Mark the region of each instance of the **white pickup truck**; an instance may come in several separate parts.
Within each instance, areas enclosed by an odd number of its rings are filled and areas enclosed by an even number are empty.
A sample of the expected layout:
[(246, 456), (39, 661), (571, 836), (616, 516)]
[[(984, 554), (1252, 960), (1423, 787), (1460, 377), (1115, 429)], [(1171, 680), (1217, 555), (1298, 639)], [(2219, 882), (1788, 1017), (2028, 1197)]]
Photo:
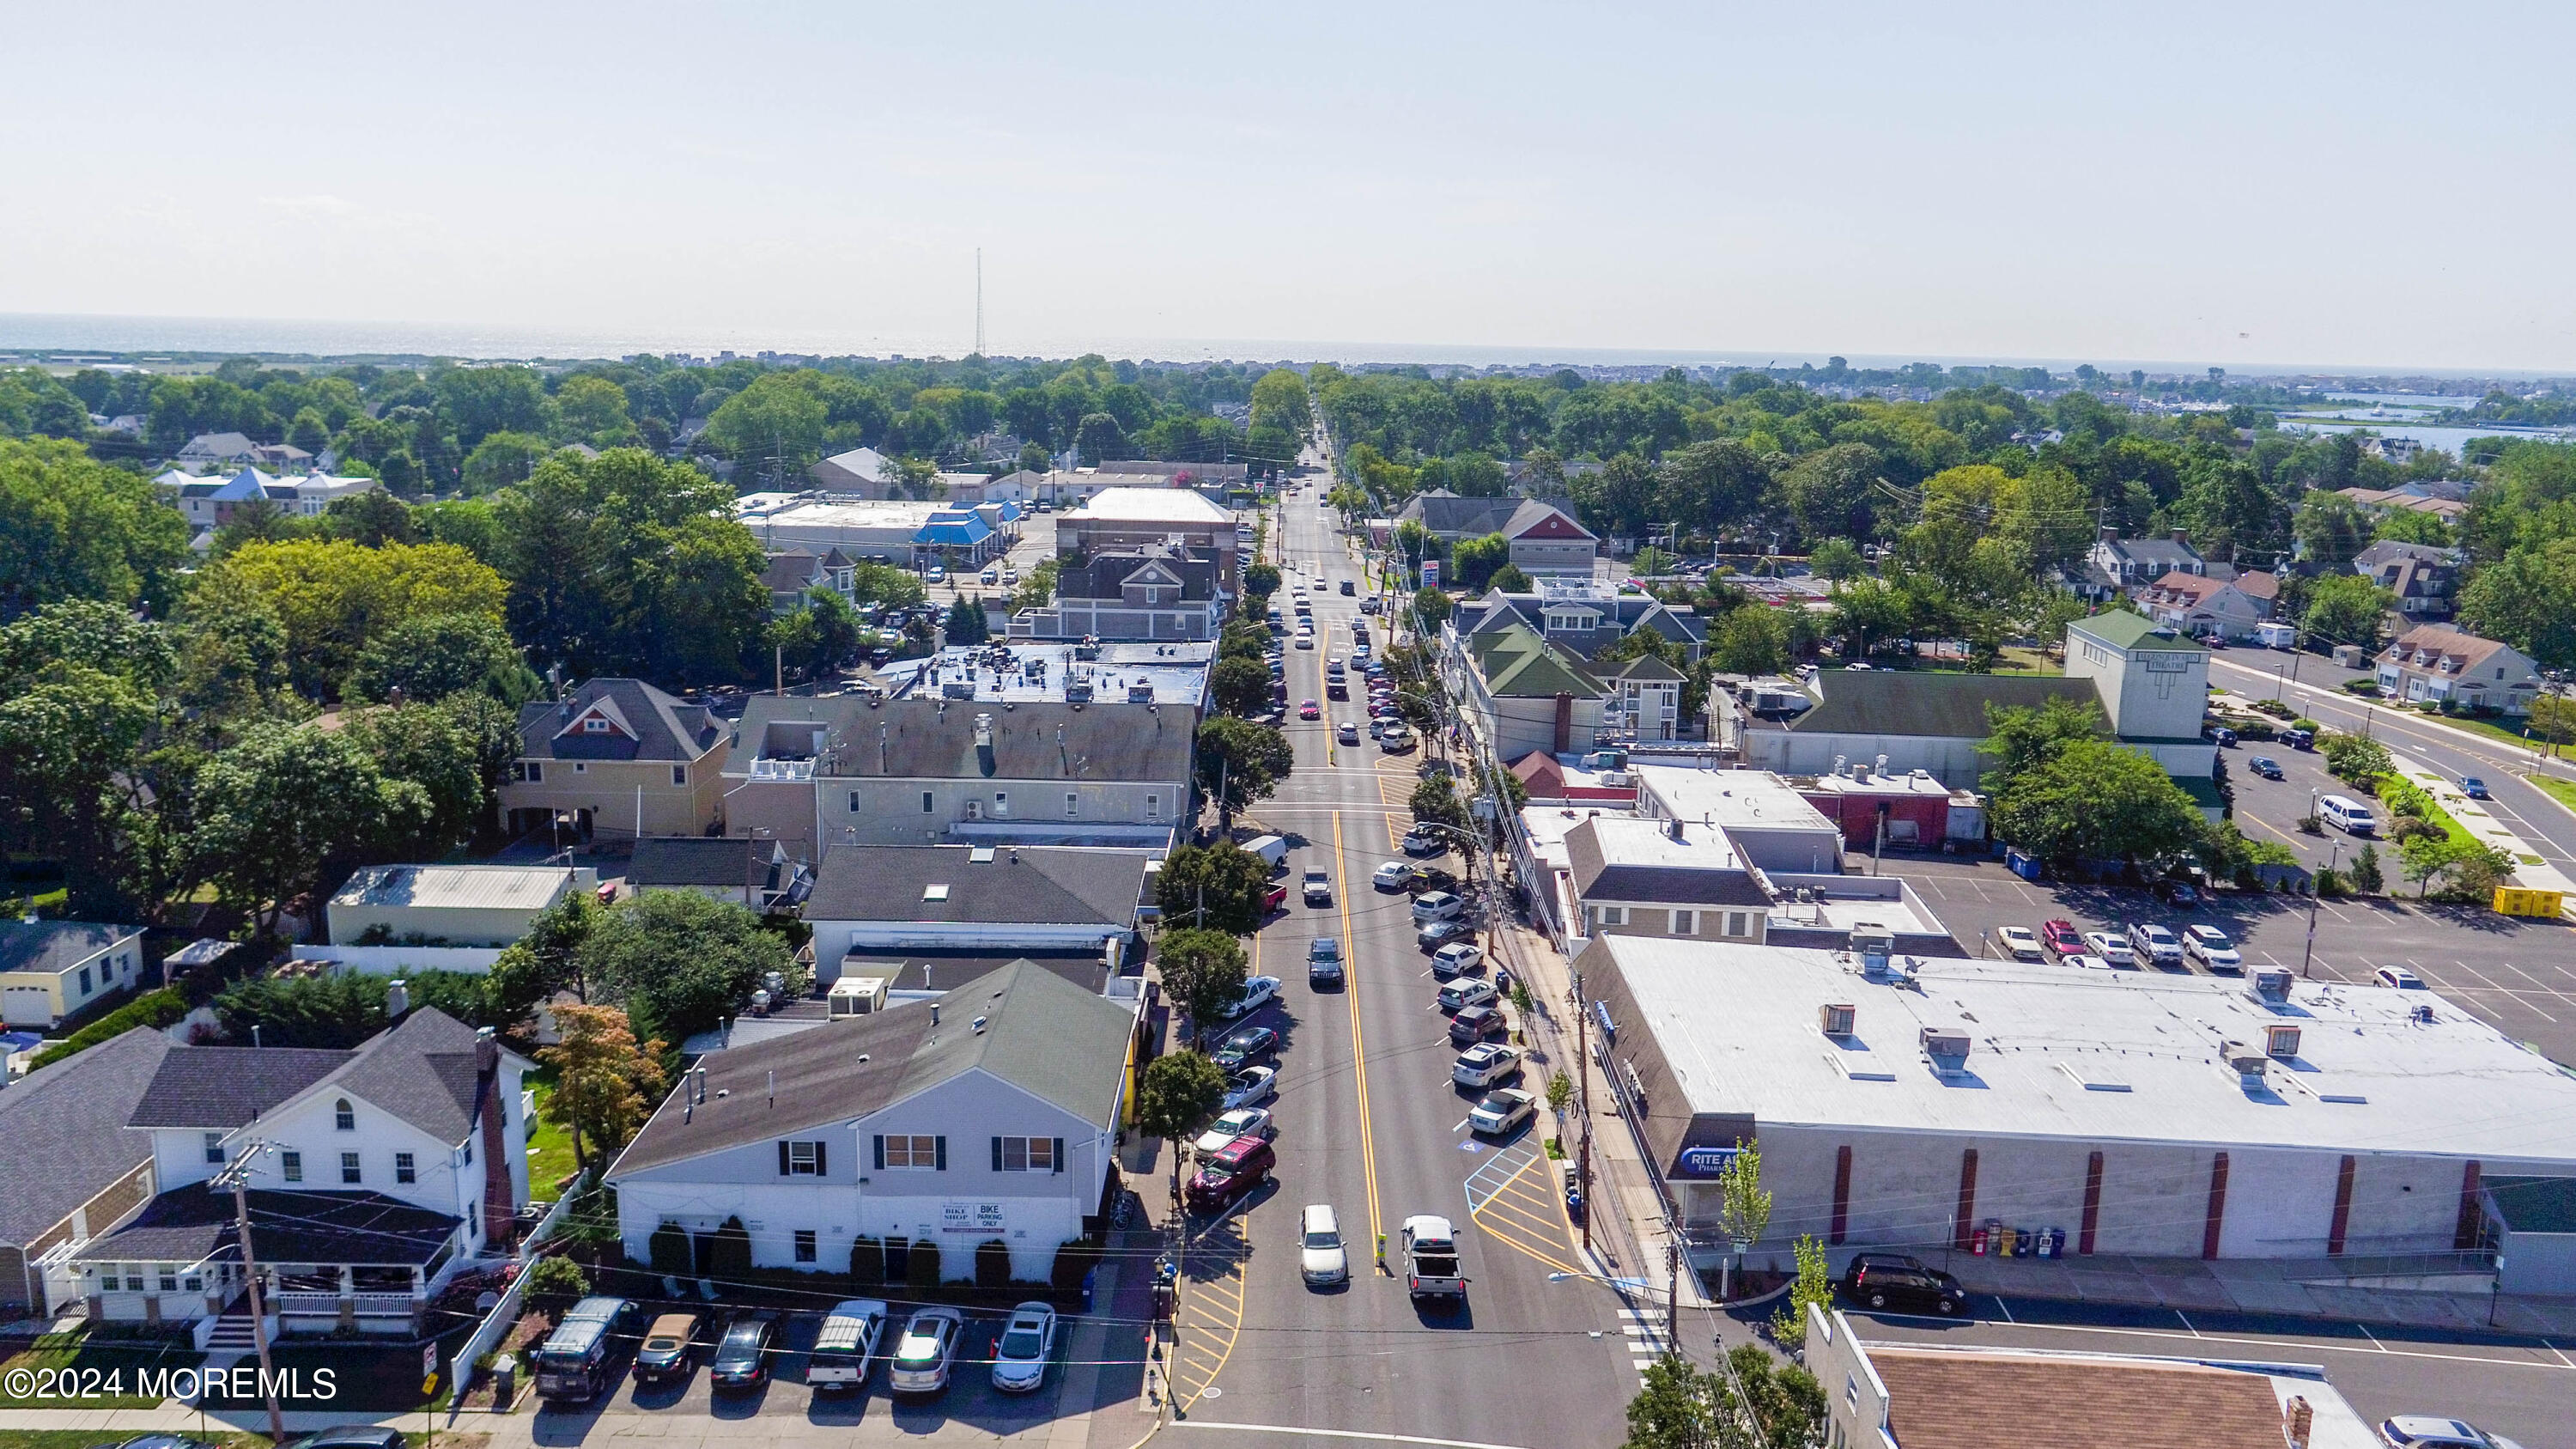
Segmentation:
[(1465, 1304), (1467, 1280), (1462, 1273), (1451, 1223), (1447, 1219), (1429, 1215), (1418, 1215), (1405, 1219), (1401, 1231), (1402, 1247), (1407, 1259), (1407, 1279), (1410, 1296), (1417, 1301), (1427, 1298), (1447, 1298)]

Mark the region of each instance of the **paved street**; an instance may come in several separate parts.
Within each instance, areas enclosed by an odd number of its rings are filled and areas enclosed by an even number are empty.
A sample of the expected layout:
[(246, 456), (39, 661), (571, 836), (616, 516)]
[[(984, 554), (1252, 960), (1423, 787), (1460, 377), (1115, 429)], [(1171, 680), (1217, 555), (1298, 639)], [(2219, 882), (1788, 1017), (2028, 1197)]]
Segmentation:
[[(1359, 599), (1338, 594), (1339, 580), (1358, 577), (1311, 485), (1286, 503), (1289, 577), (1314, 585), (1318, 648), (1286, 651), (1296, 773), (1252, 818), (1291, 839), (1290, 876), (1320, 864), (1336, 883), (1333, 906), (1311, 910), (1296, 899), (1259, 939), (1255, 971), (1283, 978), (1282, 1004), (1260, 1018), (1287, 1036), (1279, 1101), (1279, 1186), (1193, 1251), (1178, 1383), (1191, 1443), (1277, 1445), (1285, 1429), (1526, 1447), (1615, 1443), (1637, 1378), (1618, 1302), (1599, 1286), (1546, 1279), (1579, 1263), (1539, 1147), (1545, 1127), (1502, 1150), (1471, 1140), (1462, 1125), (1471, 1099), (1448, 1081), (1452, 1058), (1426, 957), (1415, 945), (1407, 895), (1372, 891), (1367, 877), (1393, 850), (1421, 757), (1331, 744), (1345, 702), (1326, 700), (1324, 664), (1348, 653)], [(1417, 1311), (1405, 1295), (1395, 1243), (1403, 1217), (1435, 1212), (1457, 1224), (1471, 1289), (1465, 1312)], [(1354, 1283), (1343, 1291), (1309, 1291), (1296, 1274), (1297, 1209), (1310, 1201), (1334, 1204), (1352, 1248)], [(1353, 962), (1347, 990), (1315, 992), (1305, 984), (1305, 946), (1315, 935), (1340, 935)], [(1372, 1241), (1386, 1234), (1394, 1278), (1374, 1274)], [(1292, 706), (1310, 696), (1326, 704), (1323, 721), (1296, 721)]]

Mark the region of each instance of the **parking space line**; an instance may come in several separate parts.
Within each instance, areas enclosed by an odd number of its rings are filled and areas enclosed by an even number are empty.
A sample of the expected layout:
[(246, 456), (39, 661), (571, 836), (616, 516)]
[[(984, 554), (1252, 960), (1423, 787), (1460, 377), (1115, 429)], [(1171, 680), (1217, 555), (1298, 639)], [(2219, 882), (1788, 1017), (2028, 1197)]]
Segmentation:
[(2390, 1351), (2370, 1331), (2366, 1324), (2356, 1322), (2356, 1327), (2360, 1330), (2364, 1337), (2370, 1341), (2373, 1347), (2384, 1353)]
[(2456, 965), (2485, 984), (2487, 989), (2503, 994), (2552, 1024), (2557, 1024), (2557, 1019), (2529, 1003), (2522, 995), (2513, 989), (2503, 986), (2481, 972), (2463, 962), (2454, 961)]

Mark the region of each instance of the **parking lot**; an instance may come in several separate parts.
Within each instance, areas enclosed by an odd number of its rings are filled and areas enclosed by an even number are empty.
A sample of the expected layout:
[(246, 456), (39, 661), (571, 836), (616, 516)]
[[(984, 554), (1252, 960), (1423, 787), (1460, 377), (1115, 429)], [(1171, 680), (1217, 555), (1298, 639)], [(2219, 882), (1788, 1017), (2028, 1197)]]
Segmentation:
[(2367, 983), (2380, 966), (2402, 967), (2417, 974), (2436, 994), (2562, 1063), (2576, 1063), (2576, 931), (2561, 922), (2508, 918), (2480, 908), (2430, 905), (2383, 897), (2316, 901), (2314, 952), (2307, 951), (2311, 901), (2303, 898), (2221, 891), (2197, 910), (2175, 910), (2142, 889), (2025, 883), (1998, 862), (1911, 857), (1886, 861), (1881, 872), (1907, 879), (1970, 954), (2000, 955), (1991, 934), (2005, 924), (2036, 930), (2045, 919), (2065, 918), (2082, 930), (2120, 928), (2130, 921), (2154, 921), (2175, 930), (2194, 922), (2214, 923), (2231, 935), (2250, 969), (2305, 969), (2313, 979)]
[[(1009, 1436), (1056, 1419), (1073, 1319), (1063, 1318), (1044, 1385), (1030, 1394), (1006, 1395), (993, 1388), (988, 1367), (1006, 1312), (1002, 1309), (972, 1308), (947, 1391), (935, 1397), (905, 1400), (888, 1393), (883, 1358), (902, 1331), (901, 1304), (885, 1327), (867, 1380), (855, 1390), (809, 1388), (805, 1381), (807, 1358), (823, 1320), (822, 1311), (788, 1313), (782, 1320), (769, 1378), (756, 1387), (715, 1389), (705, 1367), (729, 1310), (719, 1306), (680, 1305), (705, 1316), (689, 1374), (665, 1383), (639, 1383), (621, 1360), (610, 1392), (588, 1403), (537, 1403), (534, 1439), (540, 1445), (587, 1441), (600, 1420), (635, 1417), (688, 1421), (768, 1420), (864, 1431), (862, 1437), (915, 1438), (956, 1426), (994, 1436)], [(605, 1433), (665, 1435), (668, 1431), (611, 1423)], [(666, 1305), (646, 1304), (645, 1322), (665, 1310)]]

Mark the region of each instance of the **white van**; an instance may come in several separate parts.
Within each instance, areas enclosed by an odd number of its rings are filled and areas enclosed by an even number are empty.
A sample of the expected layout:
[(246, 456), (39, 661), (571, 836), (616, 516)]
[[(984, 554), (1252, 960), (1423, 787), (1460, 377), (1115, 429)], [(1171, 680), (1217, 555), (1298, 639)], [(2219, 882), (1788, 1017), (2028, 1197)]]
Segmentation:
[(2318, 800), (2319, 815), (2325, 822), (2353, 836), (2372, 836), (2375, 831), (2375, 817), (2369, 807), (2351, 798), (2329, 793)]
[(1241, 848), (1262, 858), (1266, 865), (1274, 872), (1282, 867), (1288, 850), (1288, 845), (1284, 838), (1274, 834), (1260, 836), (1245, 842)]

